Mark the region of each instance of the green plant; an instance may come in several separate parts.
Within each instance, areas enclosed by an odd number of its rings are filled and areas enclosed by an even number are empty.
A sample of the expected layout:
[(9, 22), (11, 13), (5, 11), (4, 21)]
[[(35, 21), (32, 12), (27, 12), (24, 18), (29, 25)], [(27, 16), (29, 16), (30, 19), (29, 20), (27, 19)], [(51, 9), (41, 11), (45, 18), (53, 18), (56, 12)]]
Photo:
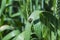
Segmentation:
[(58, 0), (0, 0), (0, 40), (60, 40), (60, 15), (59, 17), (60, 13), (59, 14), (60, 11), (60, 1)]

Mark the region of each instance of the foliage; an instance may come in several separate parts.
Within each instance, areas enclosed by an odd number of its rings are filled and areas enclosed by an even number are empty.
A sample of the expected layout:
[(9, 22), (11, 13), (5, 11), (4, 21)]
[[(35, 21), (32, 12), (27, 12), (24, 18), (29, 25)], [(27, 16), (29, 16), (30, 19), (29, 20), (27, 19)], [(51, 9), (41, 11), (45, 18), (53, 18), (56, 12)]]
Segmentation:
[(0, 40), (60, 40), (60, 0), (0, 0)]

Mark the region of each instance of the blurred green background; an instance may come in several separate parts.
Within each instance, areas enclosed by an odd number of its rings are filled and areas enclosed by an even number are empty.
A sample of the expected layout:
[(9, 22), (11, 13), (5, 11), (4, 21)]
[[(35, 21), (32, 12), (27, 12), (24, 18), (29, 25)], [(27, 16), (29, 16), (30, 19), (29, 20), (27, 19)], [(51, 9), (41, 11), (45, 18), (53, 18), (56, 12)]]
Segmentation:
[(60, 0), (0, 0), (0, 40), (60, 40)]

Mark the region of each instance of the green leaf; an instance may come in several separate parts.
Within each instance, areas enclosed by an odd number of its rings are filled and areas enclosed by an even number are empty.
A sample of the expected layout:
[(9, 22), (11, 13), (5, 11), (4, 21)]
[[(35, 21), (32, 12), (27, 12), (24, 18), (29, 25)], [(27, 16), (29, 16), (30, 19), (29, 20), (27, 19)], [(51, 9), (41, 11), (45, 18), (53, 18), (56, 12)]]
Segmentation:
[(24, 37), (25, 31), (19, 34), (19, 35), (12, 39), (13, 40), (24, 40)]
[(1, 15), (2, 14), (4, 9), (5, 9), (6, 4), (6, 0), (2, 0), (2, 2), (0, 12), (0, 17)]
[(27, 22), (25, 28), (25, 32), (24, 37), (25, 35), (25, 40), (30, 40), (31, 33), (31, 29), (32, 23)]
[(56, 40), (56, 36), (54, 35), (55, 33), (51, 31), (51, 40)]
[(38, 23), (34, 25), (34, 29), (35, 33), (38, 37), (40, 40), (41, 38), (42, 27), (41, 22), (38, 22)]
[[(12, 15), (12, 10), (13, 12), (12, 7), (11, 5), (9, 8), (9, 15), (11, 18)], [(9, 4), (12, 4), (12, 0), (9, 0)]]
[(58, 30), (58, 34), (60, 37), (60, 30)]
[(14, 37), (15, 36), (16, 36), (21, 32), (19, 30), (15, 30), (11, 32), (5, 36), (2, 40), (8, 40)]
[(35, 19), (39, 19), (39, 16), (43, 11), (36, 10), (33, 12), (32, 13), (29, 17), (28, 20), (32, 19), (32, 21), (37, 20)]
[(12, 15), (10, 16), (12, 17), (20, 16), (20, 13), (16, 13)]
[(0, 27), (0, 32), (4, 31), (5, 30), (10, 29), (10, 30), (15, 28), (13, 27), (8, 25), (4, 25)]

